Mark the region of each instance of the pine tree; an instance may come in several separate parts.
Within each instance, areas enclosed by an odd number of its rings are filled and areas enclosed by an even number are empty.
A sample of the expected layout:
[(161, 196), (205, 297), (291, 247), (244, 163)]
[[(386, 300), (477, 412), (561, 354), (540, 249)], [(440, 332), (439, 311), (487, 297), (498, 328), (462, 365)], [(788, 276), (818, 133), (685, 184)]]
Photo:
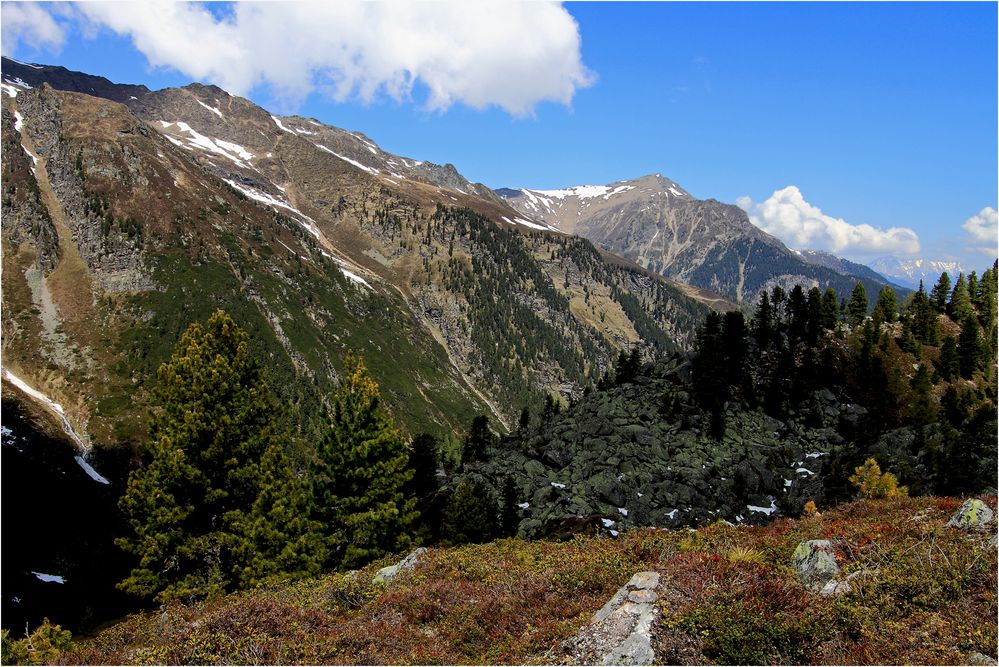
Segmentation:
[(809, 346), (814, 346), (817, 342), (823, 328), (822, 317), (822, 298), (820, 290), (816, 287), (812, 287), (807, 295), (806, 341)]
[[(469, 432), (464, 444), (463, 462), (485, 461), (487, 449), (495, 446), (495, 436), (489, 425), (489, 418), (485, 415), (479, 415), (473, 418)], [(546, 398), (546, 407), (551, 413), (554, 400), (549, 394)]]
[(931, 304), (937, 313), (945, 313), (948, 298), (951, 292), (951, 279), (946, 271), (940, 275), (937, 283), (932, 290), (929, 296)]
[(318, 445), (317, 459), (313, 466), (313, 516), (324, 525), (333, 564), (346, 568), (357, 567), (376, 558), (408, 548), (412, 541), (412, 525), (416, 519), (415, 498), (406, 498), (403, 489), (413, 476), (404, 439), (381, 404), (378, 386), (368, 374), (362, 361), (349, 353), (345, 360), (345, 372), (339, 388), (331, 398), (330, 427)]
[(454, 545), (470, 543), (481, 543), (490, 541), (495, 537), (498, 529), (495, 504), (492, 500), (488, 491), (481, 483), (462, 483), (455, 491), (445, 508), (442, 523), (442, 534), (447, 543)]
[(758, 348), (762, 351), (766, 350), (770, 347), (774, 334), (773, 311), (768, 293), (763, 291), (758, 305), (752, 321), (752, 332)]
[(938, 372), (943, 379), (949, 381), (957, 377), (960, 372), (960, 357), (958, 352), (957, 341), (954, 337), (949, 335), (944, 337), (941, 347), (940, 356), (938, 364)]
[(722, 437), (724, 430), (724, 405), (729, 396), (729, 386), (726, 376), (727, 372), (721, 327), (721, 319), (717, 312), (710, 312), (707, 317), (698, 337), (696, 353), (691, 365), (693, 392), (698, 401), (710, 414), (710, 432), (715, 437)]
[(518, 423), (519, 430), (524, 431), (529, 427), (530, 423), (530, 410), (528, 406), (524, 406), (521, 412)]
[(895, 322), (898, 316), (898, 308), (897, 299), (894, 290), (889, 286), (885, 286), (879, 290), (876, 308), (875, 306), (874, 317), (882, 322), (889, 323)]
[(502, 504), (499, 522), (500, 534), (504, 536), (516, 536), (520, 520), (516, 485), (512, 475), (506, 475), (504, 479), (502, 497)]
[(955, 284), (947, 310), (948, 314), (954, 322), (963, 323), (968, 318), (974, 315), (974, 311), (971, 302), (967, 287), (967, 283), (962, 272)]
[(821, 318), (822, 326), (826, 329), (835, 329), (838, 317), (838, 304), (836, 292), (833, 288), (827, 288), (822, 297), (821, 312)]
[(407, 487), (416, 498), (424, 498), (436, 492), (439, 485), (437, 475), (437, 471), (440, 466), (439, 443), (433, 435), (426, 433), (421, 433), (414, 437), (410, 445), (409, 463), (414, 475)]
[(159, 367), (156, 396), (163, 411), (151, 421), (146, 465), (130, 474), (126, 491), (118, 503), (133, 533), (116, 541), (119, 546), (137, 556), (140, 562), (118, 587), (131, 593), (164, 601), (210, 595), (267, 581), (285, 574), (306, 574), (316, 571), (322, 551), (315, 534), (315, 526), (303, 517), (306, 500), (302, 484), (295, 476), (282, 448), (281, 412), (249, 351), (248, 335), (220, 310), (210, 317), (206, 325), (192, 324), (183, 334), (170, 360)]
[(721, 343), (724, 361), (729, 373), (728, 382), (729, 386), (744, 389), (743, 385), (746, 375), (747, 353), (747, 346), (746, 339), (747, 335), (744, 314), (740, 311), (735, 310), (726, 312), (722, 320)]
[(963, 322), (958, 341), (958, 354), (960, 362), (960, 375), (966, 379), (971, 379), (974, 373), (979, 367), (984, 357), (979, 325), (977, 319), (973, 315), (969, 315)]
[(868, 301), (865, 288), (862, 283), (858, 282), (854, 287), (848, 307), (849, 314), (851, 325), (855, 327), (859, 326), (863, 322), (867, 315), (868, 307)]
[(999, 268), (995, 263), (992, 268), (984, 272), (978, 283), (978, 289), (973, 297), (975, 306), (979, 312), (980, 318), (987, 331), (991, 331), (996, 324), (997, 308), (997, 278), (999, 278)]
[(918, 341), (931, 345), (936, 345), (939, 339), (939, 330), (936, 311), (925, 291), (921, 280), (919, 288), (913, 296), (908, 309), (908, 313), (913, 333)]

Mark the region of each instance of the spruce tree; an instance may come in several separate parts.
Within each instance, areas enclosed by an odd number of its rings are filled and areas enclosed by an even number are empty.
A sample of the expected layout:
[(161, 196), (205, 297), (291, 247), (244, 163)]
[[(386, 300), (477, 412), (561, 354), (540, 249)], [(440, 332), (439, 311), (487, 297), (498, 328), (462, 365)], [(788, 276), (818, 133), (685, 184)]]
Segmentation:
[(128, 592), (162, 602), (200, 597), (261, 583), (288, 574), (315, 573), (322, 553), (313, 524), (303, 518), (306, 500), (301, 482), (296, 478), (282, 448), (281, 412), (250, 353), (248, 336), (228, 315), (218, 310), (205, 325), (192, 324), (182, 336), (170, 360), (159, 367), (155, 395), (162, 410), (150, 423), (151, 439), (144, 454), (149, 463), (131, 473), (126, 491), (118, 503), (133, 533), (116, 541), (119, 546), (138, 557), (138, 564), (119, 587)]
[(404, 487), (412, 478), (407, 448), (401, 432), (394, 424), (382, 405), (377, 384), (368, 374), (362, 361), (349, 352), (345, 360), (345, 372), (339, 388), (332, 397), (329, 415), (329, 429), (319, 443), (316, 460), (313, 465), (313, 515), (324, 527), (330, 550), (331, 564), (346, 568), (358, 567), (376, 558), (408, 548), (412, 541), (412, 525), (416, 518), (415, 499), (406, 497)]
[(482, 483), (461, 483), (451, 497), (444, 511), (442, 523), (442, 534), (446, 542), (452, 545), (488, 542), (494, 538), (498, 530), (498, 519), (495, 505), (488, 490)]

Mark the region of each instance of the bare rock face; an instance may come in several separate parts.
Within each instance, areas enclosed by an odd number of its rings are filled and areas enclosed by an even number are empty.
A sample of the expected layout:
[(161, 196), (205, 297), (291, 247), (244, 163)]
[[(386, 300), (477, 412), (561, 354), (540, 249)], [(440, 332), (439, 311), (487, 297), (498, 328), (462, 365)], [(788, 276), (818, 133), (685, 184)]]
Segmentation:
[(660, 577), (657, 572), (637, 572), (594, 616), (590, 624), (562, 646), (571, 664), (630, 665), (652, 665), (655, 661), (655, 654), (650, 642), (656, 613), (657, 589)]

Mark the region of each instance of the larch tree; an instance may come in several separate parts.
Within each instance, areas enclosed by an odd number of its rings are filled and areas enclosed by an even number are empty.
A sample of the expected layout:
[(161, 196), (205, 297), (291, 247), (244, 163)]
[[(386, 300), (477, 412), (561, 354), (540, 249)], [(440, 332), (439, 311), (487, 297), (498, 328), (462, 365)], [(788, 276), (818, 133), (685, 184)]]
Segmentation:
[(414, 498), (407, 498), (404, 488), (413, 476), (406, 444), (403, 435), (382, 405), (377, 383), (370, 377), (362, 361), (352, 354), (347, 354), (344, 377), (331, 400), (328, 430), (320, 442), (312, 471), (313, 495), (313, 517), (323, 525), (332, 565), (348, 568), (360, 566), (376, 558), (408, 548), (413, 540), (413, 525), (417, 515)]
[(119, 587), (128, 592), (162, 602), (207, 596), (288, 576), (316, 573), (321, 557), (321, 545), (310, 521), (301, 518), (307, 505), (304, 486), (284, 454), (281, 411), (250, 352), (248, 335), (227, 315), (219, 310), (203, 325), (194, 323), (184, 332), (170, 360), (159, 367), (156, 394), (161, 410), (150, 423), (151, 439), (144, 453), (148, 463), (130, 474), (127, 489), (118, 503), (132, 533), (117, 540), (118, 545), (138, 558), (138, 563)]

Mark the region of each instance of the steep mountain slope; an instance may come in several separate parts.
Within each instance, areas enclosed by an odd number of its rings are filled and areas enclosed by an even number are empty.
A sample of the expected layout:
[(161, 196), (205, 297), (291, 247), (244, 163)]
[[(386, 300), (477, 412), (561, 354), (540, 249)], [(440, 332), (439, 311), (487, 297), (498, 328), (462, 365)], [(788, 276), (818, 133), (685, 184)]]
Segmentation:
[[(395, 414), (410, 430), (461, 431), (474, 414), (486, 412), (504, 421), (549, 390), (575, 396), (624, 348), (637, 345), (651, 352), (686, 347), (706, 308), (670, 284), (624, 262), (605, 257), (585, 241), (517, 222), (520, 215), (482, 186), (469, 183), (452, 169), (386, 154), (364, 136), (297, 117), (280, 118), (214, 87), (196, 85), (156, 92), (91, 84), (93, 78), (3, 59), (4, 363), (60, 402), (87, 438), (102, 443), (140, 439), (154, 372), (187, 324), (223, 307), (247, 329), (276, 386), (307, 435), (321, 418), (323, 398), (336, 380), (345, 349), (364, 355)], [(104, 97), (55, 90), (43, 80), (52, 70), (55, 83), (101, 93)]]
[(870, 266), (875, 271), (898, 283), (914, 289), (918, 288), (920, 281), (924, 281), (927, 291), (935, 284), (943, 272), (948, 272), (953, 281), (964, 269), (958, 262), (950, 261), (920, 259), (906, 260), (900, 260), (894, 257), (886, 256), (873, 261)]
[(608, 250), (662, 275), (714, 291), (740, 302), (754, 303), (761, 292), (777, 285), (787, 289), (794, 285), (833, 287), (840, 294), (849, 293), (858, 279), (871, 294), (887, 282), (871, 274), (848, 275), (805, 261), (779, 241), (753, 225), (742, 209), (713, 200), (698, 200), (673, 181), (657, 173), (604, 186), (578, 186), (555, 191), (501, 189), (496, 191), (522, 213), (557, 227), (563, 231), (580, 235)]

